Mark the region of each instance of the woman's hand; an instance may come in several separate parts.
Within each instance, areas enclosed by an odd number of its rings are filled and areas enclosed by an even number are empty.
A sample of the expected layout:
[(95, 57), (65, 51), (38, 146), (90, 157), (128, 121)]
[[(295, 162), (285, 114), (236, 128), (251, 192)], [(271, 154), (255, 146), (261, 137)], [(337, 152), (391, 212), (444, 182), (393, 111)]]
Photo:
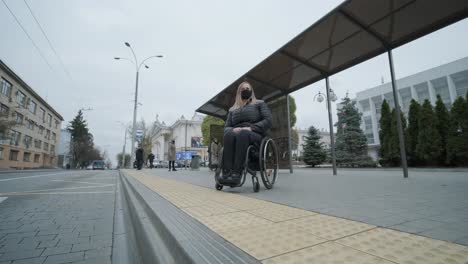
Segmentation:
[(235, 128), (233, 128), (233, 132), (235, 133), (239, 133), (242, 129), (243, 131), (243, 128), (237, 127)]
[(249, 127), (243, 127), (242, 130), (252, 131), (253, 130)]

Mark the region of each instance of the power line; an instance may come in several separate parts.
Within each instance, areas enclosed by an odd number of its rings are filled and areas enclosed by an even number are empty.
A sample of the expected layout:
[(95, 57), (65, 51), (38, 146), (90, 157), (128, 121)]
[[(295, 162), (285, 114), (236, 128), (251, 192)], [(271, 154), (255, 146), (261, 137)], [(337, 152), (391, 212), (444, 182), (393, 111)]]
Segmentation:
[(56, 55), (62, 67), (62, 68), (72, 83), (73, 83), (73, 79), (67, 68), (65, 66), (61, 57), (55, 49), (51, 42), (40, 23), (39, 22), (33, 11), (29, 5), (26, 0), (23, 0), (28, 9), (35, 21), (49, 45), (54, 54)]
[(17, 23), (21, 28), (22, 30), (27, 36), (37, 51), (44, 61), (49, 67), (52, 71), (53, 70), (52, 66), (50, 64), (47, 60), (42, 52), (34, 41), (23, 26), (16, 16), (6, 3), (5, 0), (2, 0), (3, 3), (10, 13), (14, 18)]

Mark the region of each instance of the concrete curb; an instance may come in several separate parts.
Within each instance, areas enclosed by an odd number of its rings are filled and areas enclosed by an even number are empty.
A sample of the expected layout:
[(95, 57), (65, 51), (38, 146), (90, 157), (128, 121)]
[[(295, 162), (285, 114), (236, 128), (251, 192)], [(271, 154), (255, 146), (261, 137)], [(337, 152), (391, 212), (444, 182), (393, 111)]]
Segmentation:
[[(133, 208), (131, 213), (134, 226), (138, 225), (135, 231), (139, 251), (144, 263), (223, 263), (242, 264), (259, 263), (256, 259), (242, 251), (202, 224), (197, 221), (134, 178), (125, 176), (121, 171), (121, 177), (124, 189), (128, 196), (133, 196), (129, 201)], [(167, 257), (164, 261), (160, 262), (162, 257)], [(163, 256), (166, 254), (173, 257)], [(141, 217), (146, 214), (145, 218)]]

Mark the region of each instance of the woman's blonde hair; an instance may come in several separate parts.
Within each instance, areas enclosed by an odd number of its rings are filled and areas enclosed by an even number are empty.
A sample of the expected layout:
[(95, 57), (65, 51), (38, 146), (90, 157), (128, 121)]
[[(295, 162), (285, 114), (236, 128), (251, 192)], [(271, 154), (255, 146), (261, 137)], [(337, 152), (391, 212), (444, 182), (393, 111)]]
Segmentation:
[[(254, 91), (252, 86), (248, 81), (244, 81), (238, 86), (237, 91), (235, 101), (233, 105), (230, 109), (230, 111), (232, 111), (242, 107), (250, 101), (252, 104), (255, 103), (256, 103), (257, 99), (256, 99)], [(241, 88), (243, 84), (248, 84), (250, 87), (252, 91), (252, 93), (251, 98), (247, 101), (244, 102), (241, 96)]]

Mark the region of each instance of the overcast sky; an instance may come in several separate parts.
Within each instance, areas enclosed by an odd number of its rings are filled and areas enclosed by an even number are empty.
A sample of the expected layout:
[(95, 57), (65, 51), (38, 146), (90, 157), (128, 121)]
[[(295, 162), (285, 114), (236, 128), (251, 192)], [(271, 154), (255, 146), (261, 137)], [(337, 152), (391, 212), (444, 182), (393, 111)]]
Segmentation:
[[(97, 146), (107, 150), (113, 160), (123, 146), (124, 130), (116, 121), (130, 123), (132, 119), (135, 73), (134, 66), (126, 61), (114, 61), (113, 56), (132, 57), (131, 51), (123, 44), (127, 41), (131, 43), (139, 59), (162, 53), (165, 58), (148, 61), (150, 69), (141, 71), (140, 78), (139, 106), (138, 119), (143, 118), (148, 122), (153, 121), (158, 113), (160, 121), (172, 124), (181, 116), (191, 117), (198, 107), (343, 1), (337, 0), (318, 1), (304, 0), (263, 0), (251, 1), (243, 0), (229, 1), (201, 0), (197, 1), (115, 0), (27, 0), (73, 79), (71, 81), (32, 18), (23, 0), (4, 0), (10, 7), (41, 50), (50, 66), (40, 56), (4, 5), (0, 1), (0, 59), (5, 62), (64, 117), (63, 128), (74, 117), (80, 108), (93, 108), (84, 113)], [(395, 50), (394, 55), (397, 79), (464, 57), (468, 55), (468, 21), (465, 20)], [(331, 86), (342, 99), (348, 90), (351, 97), (357, 92), (380, 84), (382, 76), (387, 83), (390, 79), (386, 55), (382, 55), (331, 77)], [(292, 94), (297, 102), (297, 127), (304, 128), (313, 125), (319, 128), (328, 128), (325, 104), (312, 102), (313, 96), (319, 91), (325, 92), (323, 81)]]

